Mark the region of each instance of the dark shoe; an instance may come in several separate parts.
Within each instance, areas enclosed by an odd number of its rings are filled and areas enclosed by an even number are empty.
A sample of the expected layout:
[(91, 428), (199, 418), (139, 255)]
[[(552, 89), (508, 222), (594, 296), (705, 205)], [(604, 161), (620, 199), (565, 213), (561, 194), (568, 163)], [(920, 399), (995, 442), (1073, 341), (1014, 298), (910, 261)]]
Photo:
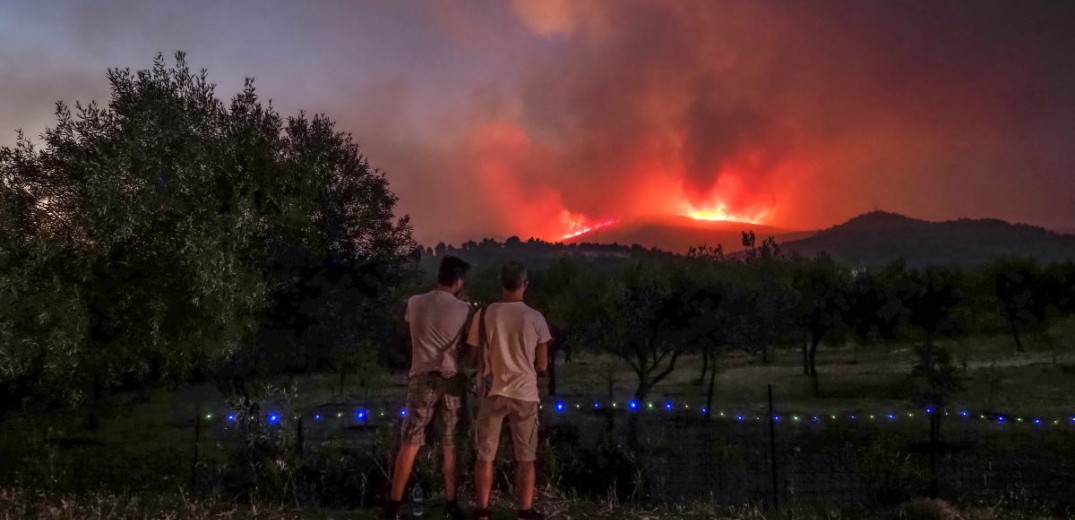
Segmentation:
[(532, 508), (525, 510), (517, 510), (517, 518), (520, 520), (544, 520), (545, 516)]
[(399, 520), (402, 518), (400, 513), (402, 502), (400, 501), (389, 500), (387, 504), (382, 518), (386, 520)]
[(446, 519), (453, 520), (463, 520), (464, 517), (463, 512), (459, 505), (457, 501), (450, 501), (445, 504), (444, 512)]
[(491, 510), (487, 508), (482, 509), (475, 509), (473, 516), (474, 520), (491, 520)]

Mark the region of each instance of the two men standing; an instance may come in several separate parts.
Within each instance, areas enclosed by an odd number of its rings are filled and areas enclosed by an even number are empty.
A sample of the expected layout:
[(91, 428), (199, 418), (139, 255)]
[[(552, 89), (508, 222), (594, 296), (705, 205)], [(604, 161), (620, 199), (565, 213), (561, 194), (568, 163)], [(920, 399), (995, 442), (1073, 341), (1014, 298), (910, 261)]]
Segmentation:
[[(501, 271), (502, 298), (479, 311), (471, 318), (465, 344), (477, 350), (481, 394), (476, 425), (475, 449), (476, 453), (475, 480), (477, 508), (475, 518), (486, 519), (490, 516), (489, 503), (493, 474), (493, 465), (504, 420), (508, 420), (517, 465), (516, 480), (518, 514), (521, 519), (544, 518), (533, 510), (539, 403), (537, 377), (547, 370), (547, 345), (551, 338), (544, 316), (522, 302), (528, 283), (527, 270), (520, 264), (510, 261)], [(456, 495), (455, 431), (461, 411), (465, 380), (458, 372), (457, 364), (470, 306), (458, 299), (469, 264), (450, 255), (443, 259), (439, 270), (437, 290), (408, 299), (406, 318), (410, 330), (413, 356), (402, 435), (402, 445), (396, 459), (387, 512), (389, 519), (397, 517), (416, 454), (423, 443), (426, 431), (434, 420), (438, 423), (447, 501), (446, 514), (451, 518), (462, 518)]]

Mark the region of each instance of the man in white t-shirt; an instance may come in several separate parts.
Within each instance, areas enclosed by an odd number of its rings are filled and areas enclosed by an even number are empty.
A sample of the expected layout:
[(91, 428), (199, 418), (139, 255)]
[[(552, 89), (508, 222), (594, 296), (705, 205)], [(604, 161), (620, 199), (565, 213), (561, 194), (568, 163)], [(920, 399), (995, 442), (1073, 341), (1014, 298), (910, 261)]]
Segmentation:
[(440, 264), (437, 289), (408, 298), (405, 317), (410, 333), (412, 358), (402, 431), (401, 447), (396, 457), (386, 515), (390, 519), (398, 518), (404, 492), (412, 471), (414, 460), (427, 435), (431, 423), (436, 422), (442, 451), (443, 471), (447, 504), (445, 511), (449, 518), (462, 518), (456, 495), (456, 465), (455, 438), (466, 381), (457, 369), (457, 361), (463, 333), (470, 311), (470, 306), (459, 298), (469, 264), (453, 256), (446, 256)]
[(538, 429), (539, 394), (537, 378), (547, 370), (547, 345), (551, 338), (546, 320), (540, 313), (523, 302), (523, 296), (528, 284), (527, 270), (518, 262), (508, 262), (501, 271), (502, 298), (476, 314), (469, 328), (467, 344), (477, 349), (482, 361), (484, 378), (486, 382), (485, 394), (481, 399), (476, 425), (476, 455), (475, 480), (477, 507), (475, 519), (489, 518), (489, 500), (492, 484), (493, 461), (496, 455), (503, 421), (507, 418), (512, 434), (512, 445), (517, 466), (516, 483), (518, 517), (523, 520), (544, 518), (533, 510), (533, 497)]

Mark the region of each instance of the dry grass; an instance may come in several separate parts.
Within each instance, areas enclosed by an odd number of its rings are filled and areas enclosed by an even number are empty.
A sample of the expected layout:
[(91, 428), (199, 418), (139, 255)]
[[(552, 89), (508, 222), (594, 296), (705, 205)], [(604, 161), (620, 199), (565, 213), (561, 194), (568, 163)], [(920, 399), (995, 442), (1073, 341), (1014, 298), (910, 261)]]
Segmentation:
[[(1075, 518), (1071, 516), (1053, 516), (1043, 511), (1012, 510), (999, 506), (962, 506), (939, 500), (916, 500), (895, 508), (883, 510), (845, 510), (804, 506), (774, 510), (758, 505), (725, 506), (702, 502), (647, 506), (620, 503), (613, 498), (597, 501), (582, 501), (562, 494), (551, 488), (539, 491), (539, 508), (552, 520), (815, 520), (865, 519), (918, 520), (977, 520)], [(266, 505), (243, 505), (217, 500), (194, 499), (181, 495), (132, 496), (101, 494), (75, 496), (28, 492), (16, 489), (0, 489), (0, 520), (20, 518), (40, 518), (58, 520), (94, 518), (209, 519), (341, 519), (372, 520), (380, 517), (378, 510), (350, 511), (308, 510)], [(504, 520), (516, 518), (510, 499), (502, 498), (494, 509), (494, 520)], [(425, 518), (440, 518), (440, 509), (434, 506), (427, 509)]]
[(79, 496), (51, 494), (40, 491), (25, 491), (17, 489), (0, 489), (0, 520), (31, 518), (58, 520), (99, 518), (192, 519), (260, 519), (323, 518), (369, 520), (377, 518), (376, 514), (370, 511), (346, 512), (320, 510), (306, 511), (269, 505), (231, 503), (215, 499), (193, 499), (182, 494), (136, 496), (99, 493)]

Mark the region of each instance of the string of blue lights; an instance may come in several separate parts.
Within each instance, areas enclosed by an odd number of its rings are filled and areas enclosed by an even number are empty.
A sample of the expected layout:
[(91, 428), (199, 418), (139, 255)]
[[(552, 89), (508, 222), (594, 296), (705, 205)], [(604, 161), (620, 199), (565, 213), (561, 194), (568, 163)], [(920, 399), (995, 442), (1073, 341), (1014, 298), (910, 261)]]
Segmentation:
[[(594, 401), (583, 404), (558, 400), (548, 405), (556, 415), (585, 411), (589, 412), (614, 410), (629, 413), (655, 412), (670, 415), (697, 414), (715, 419), (740, 423), (764, 420), (768, 415), (735, 411), (715, 410), (711, 415), (706, 407), (668, 401), (659, 405), (652, 402), (642, 403), (636, 400), (606, 403), (601, 401)], [(928, 406), (919, 413), (915, 411), (868, 413), (859, 411), (838, 413), (804, 413), (774, 414), (773, 422), (783, 422), (817, 424), (844, 421), (855, 422), (860, 421), (885, 422), (929, 416), (938, 412)], [(1075, 426), (1075, 414), (1064, 418), (987, 412), (975, 412), (965, 409), (951, 411), (945, 410), (939, 413), (969, 419), (987, 420), (999, 424), (1026, 424), (1036, 426)], [(354, 423), (369, 423), (377, 418), (392, 417), (405, 417), (408, 413), (406, 408), (390, 412), (384, 408), (374, 412), (365, 407), (357, 407), (349, 414)], [(328, 413), (318, 411), (305, 414), (307, 418), (319, 423), (329, 419), (342, 420), (346, 414), (340, 411)], [(265, 414), (265, 421), (271, 425), (280, 425), (284, 420), (283, 412), (274, 410)], [(237, 423), (241, 417), (237, 412), (222, 413), (225, 424)], [(218, 415), (208, 412), (203, 418), (211, 422)], [(292, 419), (297, 420), (303, 416), (293, 414)]]

